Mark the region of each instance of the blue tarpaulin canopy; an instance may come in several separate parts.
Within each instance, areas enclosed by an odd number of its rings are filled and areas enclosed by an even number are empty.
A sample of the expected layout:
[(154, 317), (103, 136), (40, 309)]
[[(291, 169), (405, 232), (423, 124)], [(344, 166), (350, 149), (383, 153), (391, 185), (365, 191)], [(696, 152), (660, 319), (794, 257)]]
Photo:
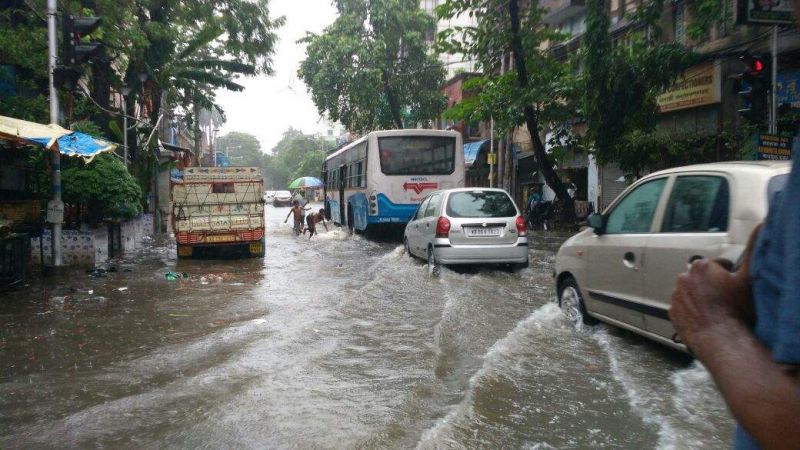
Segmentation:
[(61, 154), (72, 157), (76, 156), (81, 157), (88, 163), (97, 155), (104, 152), (111, 152), (116, 149), (116, 145), (104, 140), (95, 138), (87, 134), (65, 129), (55, 124), (45, 125), (4, 116), (0, 116), (0, 138), (20, 143), (42, 147), (48, 149), (58, 148)]

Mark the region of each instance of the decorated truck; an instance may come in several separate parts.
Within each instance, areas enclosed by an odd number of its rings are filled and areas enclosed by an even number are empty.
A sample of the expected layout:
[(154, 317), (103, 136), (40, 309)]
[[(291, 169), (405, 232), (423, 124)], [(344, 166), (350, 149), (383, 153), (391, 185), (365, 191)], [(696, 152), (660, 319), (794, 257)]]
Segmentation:
[(172, 221), (179, 258), (187, 258), (196, 257), (212, 251), (239, 254), (243, 256), (263, 257), (265, 252), (265, 225), (263, 191), (263, 180), (260, 168), (254, 167), (190, 167), (171, 179)]

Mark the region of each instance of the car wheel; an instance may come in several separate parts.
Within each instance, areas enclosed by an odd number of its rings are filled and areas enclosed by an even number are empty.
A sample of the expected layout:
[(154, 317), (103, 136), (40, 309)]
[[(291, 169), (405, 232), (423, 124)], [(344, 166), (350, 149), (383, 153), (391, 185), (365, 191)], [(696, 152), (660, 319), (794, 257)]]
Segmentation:
[(597, 323), (597, 320), (587, 314), (584, 302), (576, 281), (571, 277), (567, 277), (562, 283), (559, 290), (559, 306), (567, 318), (572, 323), (576, 323), (581, 322), (587, 325), (593, 325)]
[(434, 251), (433, 247), (428, 247), (428, 270), (430, 275), (435, 277), (440, 274), (440, 266), (438, 262), (436, 262)]

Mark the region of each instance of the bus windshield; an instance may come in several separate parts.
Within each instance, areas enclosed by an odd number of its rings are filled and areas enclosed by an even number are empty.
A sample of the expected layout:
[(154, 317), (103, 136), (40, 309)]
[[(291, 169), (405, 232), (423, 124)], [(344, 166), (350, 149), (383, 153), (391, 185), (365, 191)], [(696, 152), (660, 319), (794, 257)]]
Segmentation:
[(387, 175), (445, 175), (454, 173), (455, 153), (455, 145), (456, 139), (452, 137), (428, 136), (395, 136), (378, 138), (378, 145), (382, 172)]

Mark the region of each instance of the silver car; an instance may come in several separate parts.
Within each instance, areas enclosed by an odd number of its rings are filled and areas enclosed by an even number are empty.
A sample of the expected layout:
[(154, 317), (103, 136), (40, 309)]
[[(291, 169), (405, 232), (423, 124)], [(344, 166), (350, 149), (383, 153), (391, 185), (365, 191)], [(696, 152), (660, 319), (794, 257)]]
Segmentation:
[(480, 188), (461, 188), (433, 192), (424, 199), (405, 229), (404, 244), (408, 255), (427, 259), (430, 272), (436, 274), (440, 265), (471, 264), (512, 264), (518, 267), (528, 267), (528, 245), (525, 221), (508, 193), (502, 189)]
[(600, 320), (635, 332), (672, 347), (685, 350), (684, 346), (676, 341), (674, 329), (668, 317), (671, 296), (678, 275), (687, 270), (688, 264), (699, 258), (725, 258), (735, 262), (739, 259), (755, 226), (765, 218), (770, 200), (785, 185), (790, 169), (790, 162), (749, 161), (706, 164), (675, 168), (648, 175), (625, 190), (602, 214), (589, 216), (590, 227), (567, 240), (557, 254), (554, 274), (560, 306), (569, 318), (590, 323)]
[(275, 191), (273, 202), (273, 205), (277, 207), (280, 206), (287, 206), (291, 204), (292, 200), (292, 194), (288, 191)]

